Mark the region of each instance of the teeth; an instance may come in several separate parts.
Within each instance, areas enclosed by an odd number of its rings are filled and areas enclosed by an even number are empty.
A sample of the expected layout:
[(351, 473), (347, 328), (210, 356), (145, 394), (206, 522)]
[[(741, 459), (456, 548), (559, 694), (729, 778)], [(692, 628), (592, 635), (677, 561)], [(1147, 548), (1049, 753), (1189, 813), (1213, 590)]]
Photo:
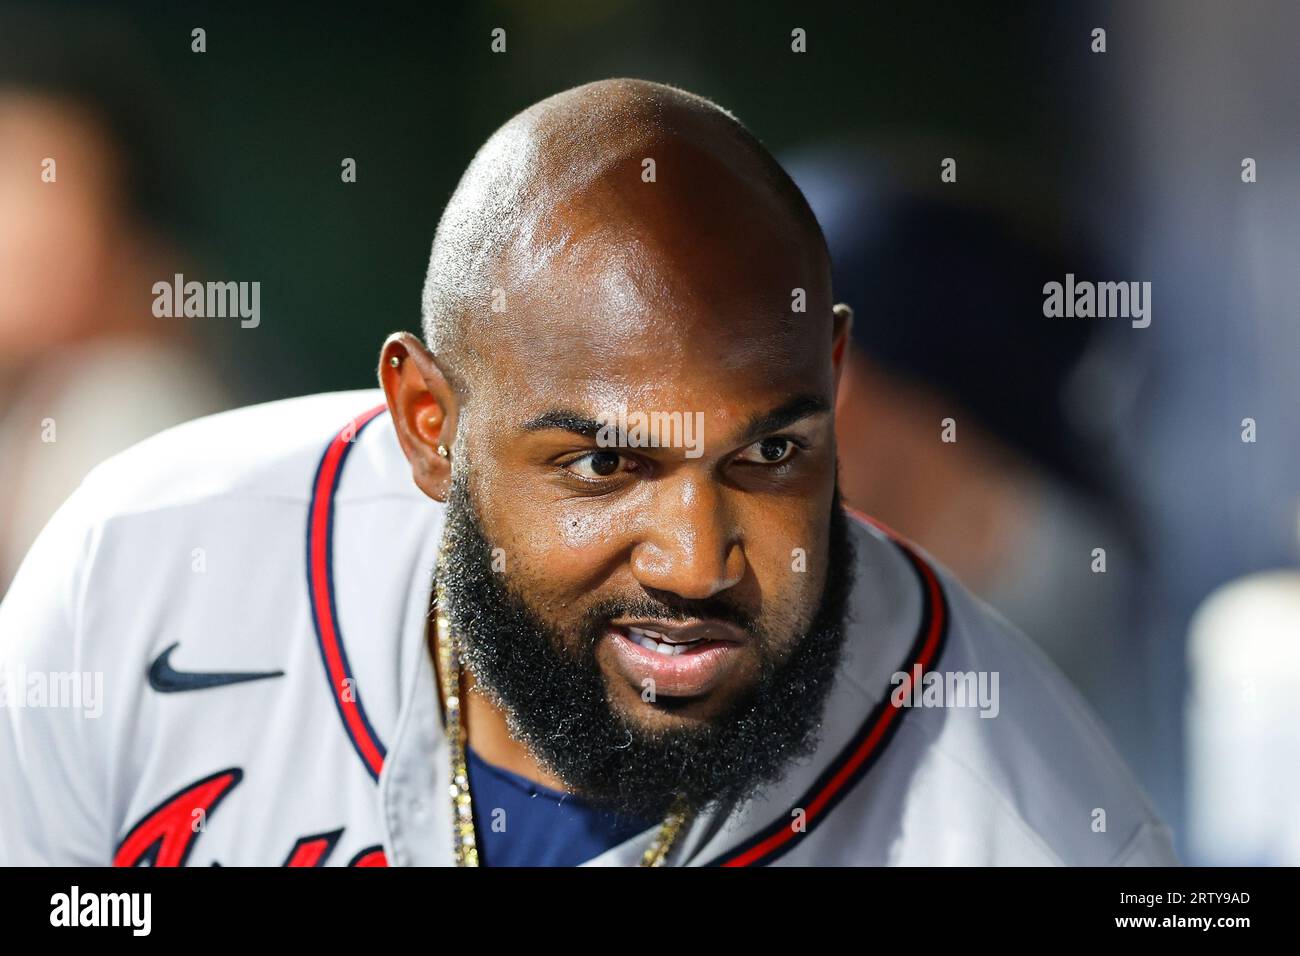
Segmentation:
[(640, 628), (628, 626), (627, 630), (630, 638), (644, 648), (653, 652), (666, 656), (676, 656), (684, 653), (687, 645), (669, 643), (664, 635), (660, 633)]

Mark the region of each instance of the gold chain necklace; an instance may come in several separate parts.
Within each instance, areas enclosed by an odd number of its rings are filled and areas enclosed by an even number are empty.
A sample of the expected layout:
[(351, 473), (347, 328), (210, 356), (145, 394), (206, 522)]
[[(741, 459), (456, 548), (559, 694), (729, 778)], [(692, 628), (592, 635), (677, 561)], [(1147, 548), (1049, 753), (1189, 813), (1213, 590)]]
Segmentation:
[[(436, 650), (440, 672), (446, 731), (449, 743), (451, 780), (449, 787), (452, 813), (453, 853), (456, 865), (462, 867), (477, 867), (479, 863), (466, 751), (466, 736), (461, 710), (461, 663), (458, 643), (452, 631), (445, 609), (447, 605), (440, 575), (436, 588)], [(662, 867), (689, 815), (676, 807), (668, 813), (640, 862), (641, 867)]]

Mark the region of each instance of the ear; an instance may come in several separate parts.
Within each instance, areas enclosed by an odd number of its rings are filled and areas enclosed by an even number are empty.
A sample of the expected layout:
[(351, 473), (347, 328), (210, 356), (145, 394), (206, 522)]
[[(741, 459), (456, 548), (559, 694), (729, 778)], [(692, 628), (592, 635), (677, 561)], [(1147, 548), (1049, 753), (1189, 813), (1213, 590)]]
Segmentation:
[(458, 407), (455, 394), (435, 359), (420, 339), (410, 333), (402, 332), (389, 336), (381, 350), (379, 377), (400, 445), (410, 464), (415, 482), (429, 497), (439, 501), (446, 501), (451, 479), (451, 450), (456, 432)]
[(838, 395), (841, 376), (846, 364), (845, 359), (851, 334), (854, 316), (852, 308), (846, 304), (840, 303), (833, 306), (832, 349), (832, 356), (834, 383), (834, 394)]

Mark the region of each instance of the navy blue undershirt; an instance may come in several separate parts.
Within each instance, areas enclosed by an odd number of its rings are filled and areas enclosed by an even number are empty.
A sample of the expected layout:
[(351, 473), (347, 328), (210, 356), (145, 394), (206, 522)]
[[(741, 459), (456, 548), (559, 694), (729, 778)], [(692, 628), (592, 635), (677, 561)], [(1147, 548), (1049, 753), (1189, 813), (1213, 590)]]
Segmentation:
[(587, 804), (578, 797), (537, 784), (524, 777), (484, 761), (470, 746), (466, 748), (480, 865), (497, 867), (544, 866), (578, 866), (659, 823), (622, 816)]

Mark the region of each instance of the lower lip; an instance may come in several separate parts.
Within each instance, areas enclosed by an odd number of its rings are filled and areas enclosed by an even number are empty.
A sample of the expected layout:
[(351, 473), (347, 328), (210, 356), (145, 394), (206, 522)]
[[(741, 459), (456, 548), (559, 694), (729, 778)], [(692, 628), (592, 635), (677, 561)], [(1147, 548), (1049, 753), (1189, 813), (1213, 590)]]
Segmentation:
[(736, 664), (740, 655), (741, 645), (727, 642), (707, 641), (686, 648), (682, 653), (669, 656), (647, 649), (617, 630), (610, 630), (606, 635), (611, 643), (620, 669), (631, 682), (639, 687), (646, 678), (653, 679), (655, 695), (670, 697), (690, 697), (707, 693), (717, 687)]

